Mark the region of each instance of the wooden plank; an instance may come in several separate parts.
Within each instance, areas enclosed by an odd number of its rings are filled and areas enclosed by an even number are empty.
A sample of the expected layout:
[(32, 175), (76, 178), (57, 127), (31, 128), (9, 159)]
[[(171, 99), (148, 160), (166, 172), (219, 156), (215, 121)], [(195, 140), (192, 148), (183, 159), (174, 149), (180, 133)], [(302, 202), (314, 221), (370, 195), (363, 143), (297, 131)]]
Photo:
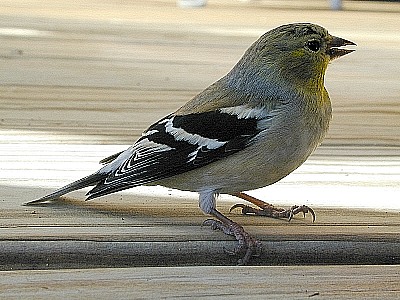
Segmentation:
[[(145, 242), (131, 242), (109, 241), (113, 238), (109, 236), (106, 242), (92, 241), (89, 236), (84, 241), (77, 240), (71, 237), (72, 241), (14, 241), (0, 242), (1, 251), (0, 256), (1, 271), (24, 269), (52, 269), (75, 268), (124, 267), (168, 267), (194, 265), (236, 265), (240, 256), (229, 256), (224, 250), (232, 250), (236, 246), (234, 241), (224, 241), (225, 237), (218, 236), (223, 241), (215, 241), (208, 239), (197, 241), (198, 235), (194, 234), (189, 237), (191, 241), (159, 241), (154, 236), (154, 231), (142, 230), (142, 234), (150, 233)], [(326, 241), (322, 240), (298, 241), (263, 241), (262, 254), (251, 260), (248, 266), (294, 265), (341, 265), (345, 264), (360, 265), (377, 264), (396, 265), (400, 264), (399, 241), (369, 241), (359, 242), (348, 239), (348, 241)], [(172, 230), (170, 236), (172, 240), (180, 239), (175, 235), (177, 230)], [(184, 231), (185, 227), (178, 230)], [(167, 230), (159, 230), (163, 233)]]
[[(177, 194), (170, 191), (170, 196), (154, 196), (139, 194), (112, 195), (106, 198), (87, 202), (69, 197), (63, 200), (32, 207), (15, 206), (12, 200), (5, 202), (1, 213), (0, 244), (0, 265), (2, 270), (40, 268), (48, 269), (117, 266), (166, 266), (235, 264), (238, 257), (229, 257), (223, 250), (232, 248), (236, 245), (233, 239), (218, 232), (212, 232), (208, 227), (200, 228), (201, 224), (206, 217), (198, 210), (196, 198), (191, 194), (177, 198)], [(230, 206), (235, 203), (233, 198), (224, 197), (218, 204), (219, 209), (241, 224), (252, 234), (263, 242), (262, 255), (251, 262), (255, 265), (296, 264), (399, 264), (400, 220), (398, 212), (369, 211), (363, 210), (315, 208), (317, 215), (317, 222), (312, 224), (309, 219), (296, 218), (290, 222), (259, 217), (248, 217), (228, 212)], [(78, 198), (82, 198), (83, 192), (75, 193)]]
[[(2, 65), (0, 95), (2, 114), (2, 129), (21, 129), (83, 134), (90, 135), (94, 141), (101, 143), (131, 142), (148, 124), (180, 106), (198, 92), (227, 72), (239, 58), (249, 44), (268, 28), (276, 26), (280, 20), (287, 22), (298, 19), (298, 11), (274, 11), (273, 22), (264, 16), (264, 11), (240, 6), (240, 14), (235, 13), (239, 8), (235, 6), (224, 6), (216, 10), (209, 9), (193, 12), (177, 9), (172, 3), (159, 6), (159, 2), (129, 7), (133, 15), (129, 16), (119, 6), (102, 3), (89, 5), (96, 13), (86, 15), (88, 21), (82, 22), (84, 13), (76, 8), (86, 9), (77, 0), (74, 7), (56, 0), (44, 13), (40, 1), (16, 2), (11, 6), (3, 5), (3, 14), (15, 17), (10, 20), (4, 17), (3, 27), (20, 29), (21, 23), (34, 28), (33, 32), (3, 34), (4, 43), (0, 46)], [(334, 115), (326, 144), (400, 146), (399, 104), (397, 100), (399, 93), (397, 77), (400, 66), (398, 60), (398, 39), (397, 30), (399, 21), (396, 14), (369, 13), (367, 18), (356, 12), (349, 14), (345, 12), (313, 11), (304, 13), (304, 17), (324, 25), (337, 34), (341, 34), (361, 44), (356, 53), (337, 61), (330, 66), (327, 76), (327, 85), (333, 101)], [(162, 102), (163, 106), (156, 110), (143, 111), (143, 104), (152, 99)], [(113, 23), (108, 14), (111, 10), (115, 18), (121, 17), (120, 21)], [(36, 21), (39, 16), (46, 17), (46, 23), (38, 25)], [(358, 22), (342, 24), (343, 18), (350, 18)], [(161, 16), (155, 20), (150, 17), (156, 11)], [(33, 95), (42, 95), (42, 102), (37, 102)], [(29, 12), (19, 10), (21, 6), (30, 7)], [(232, 16), (222, 20), (220, 14)], [(398, 6), (392, 6), (393, 12), (398, 10)], [(21, 112), (21, 104), (28, 109)], [(70, 10), (77, 14), (66, 14)], [(128, 134), (133, 127), (133, 135)], [(55, 10), (58, 5), (64, 8)]]
[(315, 298), (320, 299), (398, 299), (400, 295), (400, 288), (398, 280), (400, 273), (400, 266), (297, 266), (256, 267), (197, 267), (153, 268), (96, 269), (80, 270), (12, 271), (0, 273), (0, 297), (7, 299), (53, 299), (57, 298), (80, 299), (108, 299), (112, 298), (143, 299), (152, 299), (156, 298), (171, 299), (181, 298), (186, 299), (200, 298), (215, 299), (276, 299), (280, 298), (293, 299)]
[[(332, 63), (325, 80), (333, 102), (334, 116), (329, 134), (325, 142), (305, 165), (280, 183), (254, 194), (279, 205), (310, 204), (317, 210), (317, 223), (297, 218), (291, 222), (245, 217), (233, 212), (230, 216), (264, 242), (263, 254), (253, 264), (363, 264), (399, 264), (399, 230), (400, 156), (399, 50), (399, 4), (390, 4), (392, 14), (372, 10), (335, 12), (320, 10), (279, 10), (257, 4), (247, 6), (219, 1), (203, 10), (179, 10), (172, 1), (139, 1), (121, 4), (108, 1), (53, 1), (44, 8), (42, 1), (0, 1), (0, 64), (0, 157), (2, 174), (0, 180), (0, 261), (2, 270), (40, 268), (164, 265), (235, 264), (236, 258), (227, 256), (222, 249), (234, 247), (234, 241), (220, 233), (199, 226), (205, 218), (198, 210), (196, 195), (167, 190), (139, 189), (84, 203), (84, 191), (71, 194), (64, 200), (33, 208), (20, 205), (97, 169), (97, 160), (120, 150), (133, 142), (150, 123), (171, 112), (228, 71), (252, 42), (265, 31), (283, 23), (305, 20), (322, 24), (335, 34), (359, 43), (356, 53)], [(218, 203), (220, 210), (227, 214), (235, 199), (223, 195)]]

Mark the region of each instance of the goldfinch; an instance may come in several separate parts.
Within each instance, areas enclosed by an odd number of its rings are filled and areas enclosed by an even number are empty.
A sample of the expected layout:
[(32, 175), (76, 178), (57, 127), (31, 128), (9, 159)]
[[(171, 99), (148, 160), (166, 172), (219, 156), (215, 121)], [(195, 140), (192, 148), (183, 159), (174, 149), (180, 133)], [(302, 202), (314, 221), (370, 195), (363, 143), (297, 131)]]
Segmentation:
[(216, 209), (216, 197), (222, 193), (235, 195), (255, 204), (258, 208), (238, 204), (232, 208), (241, 207), (244, 213), (277, 217), (290, 217), (299, 212), (315, 214), (307, 206), (295, 206), (288, 210), (277, 209), (242, 192), (270, 185), (282, 179), (301, 165), (322, 141), (327, 131), (331, 117), (331, 104), (324, 82), (325, 72), (329, 63), (334, 59), (354, 51), (340, 47), (355, 44), (350, 41), (330, 35), (323, 27), (308, 23), (296, 23), (281, 26), (267, 32), (252, 44), (229, 73), (211, 85), (180, 108), (149, 127), (135, 143), (127, 149), (102, 160), (104, 166), (94, 173), (67, 185), (46, 196), (28, 203), (29, 205), (55, 199), (67, 193), (89, 186), (94, 186), (87, 194), (87, 200), (141, 185), (160, 185), (176, 189), (198, 192), (200, 210), (216, 219), (208, 219), (204, 223), (235, 237), (239, 244), (231, 253), (244, 254), (237, 264), (245, 264), (260, 251), (260, 242), (247, 233), (243, 228)]

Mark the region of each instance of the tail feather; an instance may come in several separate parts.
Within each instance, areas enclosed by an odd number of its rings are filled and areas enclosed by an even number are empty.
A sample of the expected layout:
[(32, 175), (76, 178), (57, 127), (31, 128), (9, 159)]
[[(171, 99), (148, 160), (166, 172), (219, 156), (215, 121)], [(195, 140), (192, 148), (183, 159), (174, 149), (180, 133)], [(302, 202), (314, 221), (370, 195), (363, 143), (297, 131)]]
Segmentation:
[(54, 200), (67, 193), (84, 188), (88, 186), (91, 186), (96, 184), (100, 181), (104, 179), (107, 175), (103, 174), (95, 173), (90, 175), (73, 182), (57, 190), (52, 193), (38, 199), (26, 203), (23, 205), (27, 205), (27, 206), (36, 204), (51, 200)]

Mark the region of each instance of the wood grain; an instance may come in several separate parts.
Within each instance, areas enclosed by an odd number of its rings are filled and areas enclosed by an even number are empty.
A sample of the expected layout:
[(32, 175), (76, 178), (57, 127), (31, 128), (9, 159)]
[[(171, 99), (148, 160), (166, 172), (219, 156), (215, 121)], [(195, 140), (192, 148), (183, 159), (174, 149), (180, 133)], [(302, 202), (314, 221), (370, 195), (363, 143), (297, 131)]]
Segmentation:
[[(206, 8), (197, 10), (180, 10), (173, 1), (49, 1), (0, 0), (0, 280), (0, 299), (43, 299), (66, 298), (70, 299), (149, 298), (227, 298), (231, 299), (288, 298), (398, 299), (400, 295), (399, 282), (400, 246), (400, 93), (399, 4), (345, 1), (345, 11), (333, 12), (326, 9), (327, 1), (313, 1), (313, 9), (308, 10), (310, 3), (299, 0), (282, 2), (268, 1), (241, 2), (220, 0), (210, 1)], [(234, 267), (238, 258), (229, 256), (223, 250), (235, 247), (234, 239), (201, 226), (206, 217), (197, 209), (197, 195), (159, 188), (131, 190), (88, 202), (83, 201), (85, 191), (74, 192), (61, 200), (35, 207), (26, 207), (22, 204), (97, 169), (99, 160), (130, 145), (148, 125), (174, 110), (228, 71), (252, 42), (265, 31), (281, 24), (297, 21), (315, 22), (328, 28), (331, 33), (358, 43), (356, 52), (332, 63), (325, 79), (333, 104), (334, 115), (327, 139), (306, 164), (280, 183), (253, 193), (280, 206), (306, 203), (317, 211), (317, 222), (312, 224), (309, 217), (296, 216), (291, 222), (241, 215), (239, 211), (228, 212), (237, 199), (221, 194), (217, 207), (263, 242), (263, 253), (248, 267)]]
[(1, 296), (7, 299), (18, 299), (22, 297), (32, 299), (52, 299), (56, 298), (81, 299), (104, 299), (117, 298), (140, 299), (175, 299), (179, 298), (188, 299), (208, 298), (217, 299), (275, 299), (279, 298), (294, 299), (314, 298), (319, 299), (397, 299), (400, 295), (398, 280), (400, 266), (329, 266), (317, 267), (313, 266), (242, 267), (197, 267), (100, 269), (77, 270), (27, 271), (4, 272), (0, 273)]

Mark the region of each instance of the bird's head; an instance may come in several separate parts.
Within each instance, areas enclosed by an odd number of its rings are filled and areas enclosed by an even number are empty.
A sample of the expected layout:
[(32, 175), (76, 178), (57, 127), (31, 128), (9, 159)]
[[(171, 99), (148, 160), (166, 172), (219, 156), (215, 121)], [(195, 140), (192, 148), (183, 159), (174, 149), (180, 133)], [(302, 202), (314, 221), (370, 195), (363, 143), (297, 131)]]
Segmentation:
[(341, 48), (344, 46), (356, 44), (352, 42), (338, 37), (330, 35), (325, 28), (314, 24), (306, 23), (296, 23), (280, 26), (266, 33), (257, 40), (247, 51), (243, 58), (249, 62), (248, 67), (257, 69), (258, 74), (268, 80), (279, 80), (291, 83), (323, 86), (324, 75), (329, 62), (336, 58), (343, 56), (355, 50)]

